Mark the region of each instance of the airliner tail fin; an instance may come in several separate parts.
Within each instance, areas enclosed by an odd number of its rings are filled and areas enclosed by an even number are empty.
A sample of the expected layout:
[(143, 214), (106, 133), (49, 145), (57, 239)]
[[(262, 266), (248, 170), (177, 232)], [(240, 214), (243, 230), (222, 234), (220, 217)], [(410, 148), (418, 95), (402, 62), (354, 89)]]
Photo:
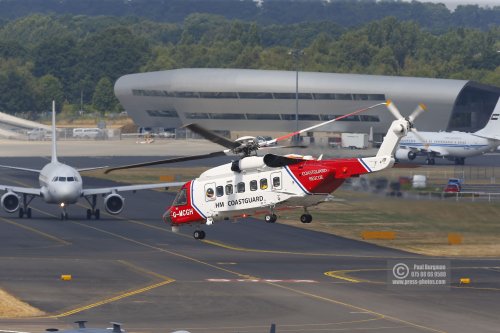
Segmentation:
[(474, 133), (474, 135), (490, 139), (499, 140), (500, 140), (500, 97), (496, 105), (495, 109), (494, 109), (488, 122), (484, 128)]
[(55, 100), (53, 100), (52, 103), (52, 151), (51, 162), (57, 162), (57, 147), (56, 140), (57, 136), (56, 129), (56, 119), (55, 112), (56, 114), (55, 107)]

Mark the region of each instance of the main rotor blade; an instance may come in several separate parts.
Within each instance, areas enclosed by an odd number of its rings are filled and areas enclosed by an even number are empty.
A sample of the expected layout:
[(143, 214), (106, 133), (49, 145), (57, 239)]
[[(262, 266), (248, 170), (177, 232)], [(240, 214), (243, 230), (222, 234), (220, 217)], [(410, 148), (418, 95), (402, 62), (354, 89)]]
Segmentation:
[(420, 142), (425, 144), (425, 138), (415, 129), (417, 128), (411, 128), (411, 131)]
[(403, 117), (397, 108), (392, 101), (393, 100), (387, 100), (386, 105), (389, 110), (397, 120), (404, 118)]
[(206, 129), (195, 123), (190, 123), (192, 124), (185, 125), (184, 127), (189, 129), (194, 132), (200, 135), (206, 139), (210, 141), (223, 146), (232, 150), (238, 148), (241, 144), (228, 139), (221, 136), (207, 129)]
[(266, 154), (263, 159), (264, 162), (267, 166), (272, 167), (281, 167), (285, 166), (299, 163), (303, 161), (302, 159), (292, 158), (287, 157), (278, 155), (270, 154)]
[(136, 168), (156, 165), (167, 164), (182, 162), (201, 159), (216, 157), (221, 156), (227, 156), (223, 150), (218, 152), (214, 152), (206, 154), (188, 156), (173, 158), (154, 161), (127, 165), (119, 166), (108, 169), (103, 173), (107, 174), (113, 171), (119, 170)]
[(334, 122), (357, 114), (368, 110), (382, 105), (386, 105), (385, 101), (384, 103), (379, 103), (350, 113), (336, 118), (304, 129), (294, 132), (285, 135), (265, 142), (264, 145), (268, 145), (273, 144), (278, 141), (281, 141), (302, 133), (308, 131), (310, 131), (317, 128)]
[(409, 121), (413, 123), (413, 122), (422, 112), (427, 110), (426, 106), (422, 103), (420, 103), (417, 107), (412, 113), (409, 117)]

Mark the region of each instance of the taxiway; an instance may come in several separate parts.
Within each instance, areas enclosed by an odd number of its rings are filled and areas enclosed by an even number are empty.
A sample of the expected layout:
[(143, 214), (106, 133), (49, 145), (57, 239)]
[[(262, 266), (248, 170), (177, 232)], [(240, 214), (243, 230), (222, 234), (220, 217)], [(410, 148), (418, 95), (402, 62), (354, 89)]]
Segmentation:
[[(69, 220), (60, 222), (58, 207), (33, 200), (33, 219), (22, 219), (0, 211), (0, 287), (46, 313), (43, 317), (11, 319), (0, 319), (0, 330), (43, 332), (47, 327), (69, 328), (75, 320), (88, 320), (91, 327), (103, 327), (111, 321), (122, 322), (128, 332), (169, 332), (175, 329), (186, 329), (193, 333), (267, 333), (271, 323), (276, 323), (279, 332), (498, 332), (500, 307), (500, 258), (450, 259), (453, 285), (447, 290), (391, 290), (385, 285), (387, 261), (422, 257), (353, 240), (278, 224), (268, 224), (251, 218), (236, 223), (226, 222), (206, 227), (207, 237), (206, 241), (195, 241), (191, 235), (193, 228), (181, 228), (181, 233), (175, 235), (161, 220), (160, 216), (173, 199), (173, 192), (143, 191), (135, 194), (126, 194), (126, 208), (120, 216), (103, 215), (101, 220), (85, 220), (85, 202), (68, 207)], [(33, 175), (11, 170), (2, 170), (2, 183), (31, 186), (37, 186), (37, 180)], [(44, 161), (12, 158), (2, 164), (22, 165), (27, 163), (35, 168)], [(86, 178), (83, 186), (106, 186), (110, 182)], [(458, 278), (467, 275), (474, 283), (469, 287), (458, 286)], [(114, 163), (112, 158), (94, 158), (91, 166)], [(75, 158), (70, 165), (86, 167), (84, 159)], [(72, 274), (72, 281), (60, 281), (61, 274)]]

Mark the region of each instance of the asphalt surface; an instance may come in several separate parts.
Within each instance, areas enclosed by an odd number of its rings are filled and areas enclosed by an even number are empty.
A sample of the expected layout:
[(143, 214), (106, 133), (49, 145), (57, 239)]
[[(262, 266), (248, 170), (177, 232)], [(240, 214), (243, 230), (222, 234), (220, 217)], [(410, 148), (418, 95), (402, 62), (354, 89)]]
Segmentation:
[[(191, 235), (194, 228), (185, 227), (176, 235), (161, 221), (160, 216), (173, 199), (173, 192), (142, 191), (135, 194), (127, 194), (125, 211), (119, 216), (102, 215), (102, 220), (85, 220), (85, 201), (68, 207), (69, 221), (59, 221), (59, 207), (33, 200), (33, 219), (21, 219), (4, 211), (0, 211), (0, 287), (26, 302), (46, 312), (45, 316), (36, 318), (0, 319), (0, 331), (43, 332), (47, 327), (70, 328), (75, 320), (88, 320), (91, 327), (109, 327), (109, 321), (122, 322), (127, 332), (170, 332), (176, 329), (186, 329), (193, 333), (255, 333), (268, 332), (271, 323), (277, 323), (277, 332), (497, 332), (500, 325), (500, 259), (450, 259), (452, 283), (450, 288), (443, 290), (406, 288), (395, 290), (386, 287), (387, 260), (401, 261), (426, 258), (353, 240), (279, 224), (269, 224), (253, 219), (221, 223), (205, 228), (207, 240), (195, 241)], [(31, 186), (38, 186), (36, 175), (2, 169), (1, 183)], [(109, 158), (76, 158), (65, 161), (78, 168), (120, 162)], [(2, 163), (37, 168), (47, 162), (43, 159), (3, 158)], [(83, 187), (106, 186), (111, 182), (85, 178)], [(458, 286), (458, 280), (466, 275), (474, 282), (469, 286)], [(72, 281), (60, 281), (60, 274), (72, 274)]]

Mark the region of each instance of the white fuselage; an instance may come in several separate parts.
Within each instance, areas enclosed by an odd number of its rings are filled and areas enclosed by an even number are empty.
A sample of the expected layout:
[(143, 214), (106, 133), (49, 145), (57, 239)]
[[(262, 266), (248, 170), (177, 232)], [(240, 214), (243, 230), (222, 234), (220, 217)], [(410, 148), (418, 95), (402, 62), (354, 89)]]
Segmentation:
[[(231, 164), (226, 164), (211, 169), (204, 173), (197, 179), (191, 182), (191, 200), (198, 212), (205, 217), (211, 217), (215, 220), (220, 220), (226, 218), (234, 218), (248, 214), (264, 213), (269, 211), (269, 207), (274, 206), (278, 209), (280, 205), (293, 206), (306, 206), (313, 205), (324, 200), (328, 193), (312, 195), (298, 185), (287, 168), (271, 168), (264, 165), (261, 157), (246, 157), (245, 162), (255, 162), (262, 165), (244, 170), (240, 173), (231, 172)], [(207, 189), (215, 189), (213, 196), (207, 193)]]
[(410, 131), (407, 136), (400, 141), (400, 148), (404, 148), (424, 150), (431, 152), (435, 152), (439, 155), (445, 157), (458, 157), (460, 158), (481, 155), (489, 151), (492, 151), (496, 149), (500, 143), (500, 141), (496, 140), (479, 137), (471, 133), (459, 132), (419, 132), (420, 136), (425, 139), (423, 142), (419, 139)]
[(69, 204), (77, 202), (82, 193), (82, 178), (77, 170), (65, 164), (56, 161), (48, 164), (42, 169), (39, 175), (39, 182), (41, 189), (42, 198), (46, 203)]

